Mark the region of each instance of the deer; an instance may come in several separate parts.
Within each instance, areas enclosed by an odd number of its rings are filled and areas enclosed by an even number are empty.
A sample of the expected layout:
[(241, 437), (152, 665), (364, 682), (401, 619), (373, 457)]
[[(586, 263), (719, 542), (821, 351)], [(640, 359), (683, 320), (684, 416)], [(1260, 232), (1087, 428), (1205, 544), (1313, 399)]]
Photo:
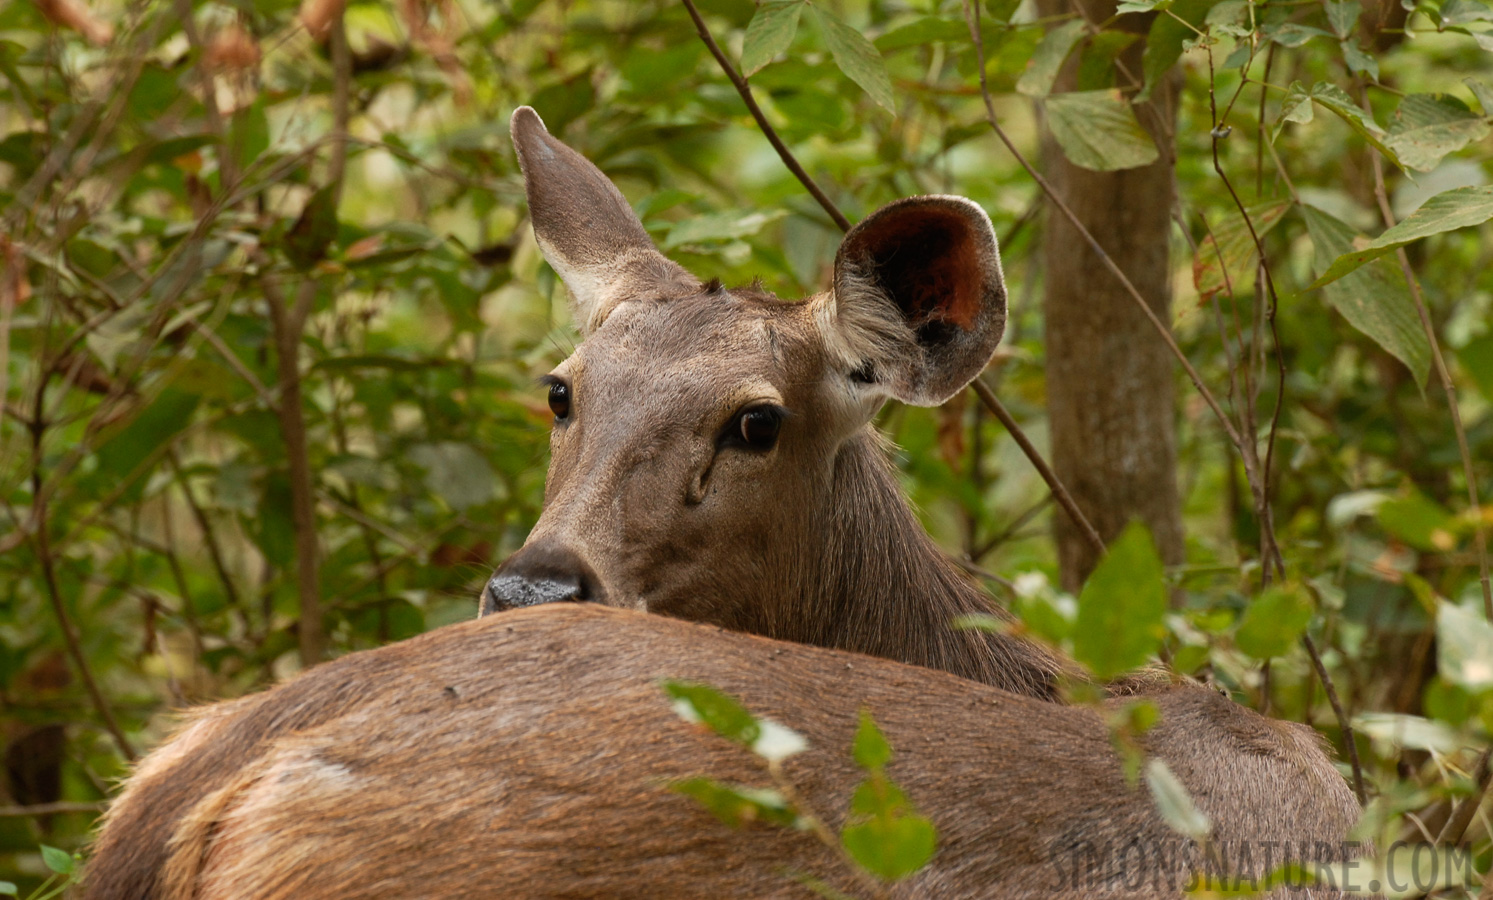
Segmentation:
[[(852, 888), (825, 847), (769, 828), (732, 833), (664, 786), (698, 773), (749, 783), (753, 762), (674, 719), (656, 681), (694, 678), (718, 686), (806, 735), (813, 749), (785, 765), (815, 808), (841, 811), (856, 781), (845, 750), (861, 706), (871, 709), (900, 753), (892, 773), (945, 834), (932, 865), (892, 891), (897, 896), (1113, 896), (1131, 889), (1113, 871), (1066, 887), (1053, 878), (1076, 848), (1176, 842), (1148, 794), (1127, 783), (1102, 709), (1065, 704), (1060, 685), (1083, 676), (1074, 664), (1017, 631), (959, 631), (951, 620), (969, 612), (1012, 618), (932, 542), (903, 496), (873, 416), (887, 400), (934, 406), (961, 390), (986, 367), (1005, 329), (1005, 289), (994, 231), (983, 209), (963, 197), (931, 196), (892, 201), (849, 230), (835, 258), (830, 290), (797, 303), (696, 278), (660, 253), (616, 185), (522, 106), (511, 120), (537, 246), (568, 288), (581, 345), (544, 379), (554, 422), (543, 512), (527, 540), (482, 586), (478, 619), (325, 664), (265, 693), (208, 707), (141, 764), (108, 814), (88, 869), (85, 897), (356, 896), (386, 893), (649, 897), (805, 895), (786, 869)], [(1244, 870), (1259, 874), (1262, 846), (1312, 846), (1302, 857), (1339, 859), (1360, 808), (1314, 730), (1261, 716), (1205, 687), (1150, 675), (1109, 685), (1111, 711), (1139, 692), (1160, 709), (1160, 723), (1138, 739), (1143, 753), (1166, 761), (1212, 823), (1218, 846), (1259, 844)], [(1147, 860), (1141, 896), (1173, 896), (1195, 857)]]
[(873, 895), (832, 849), (805, 832), (762, 824), (733, 831), (669, 785), (698, 775), (749, 786), (770, 783), (754, 755), (676, 716), (658, 682), (666, 678), (704, 682), (743, 699), (751, 711), (802, 733), (810, 748), (780, 764), (803, 806), (838, 829), (860, 777), (849, 752), (861, 708), (871, 712), (896, 754), (886, 771), (938, 830), (938, 850), (924, 869), (884, 890), (894, 898), (1176, 897), (1188, 886), (1231, 886), (1292, 860), (1352, 855), (1343, 838), (1358, 812), (1355, 801), (1310, 730), (1240, 711), (1218, 692), (1177, 687), (1154, 695), (1160, 722), (1138, 739), (1141, 751), (1164, 759), (1211, 822), (1215, 862), (1166, 824), (1144, 787), (1128, 784), (1101, 709), (1056, 704), (934, 670), (861, 654), (796, 644), (601, 604), (555, 602), (471, 620), (320, 665), (273, 689), (199, 710), (185, 729), (143, 761), (112, 809), (85, 871), (85, 898), (360, 900), (385, 897), (656, 898), (809, 898), (805, 876), (857, 897)]

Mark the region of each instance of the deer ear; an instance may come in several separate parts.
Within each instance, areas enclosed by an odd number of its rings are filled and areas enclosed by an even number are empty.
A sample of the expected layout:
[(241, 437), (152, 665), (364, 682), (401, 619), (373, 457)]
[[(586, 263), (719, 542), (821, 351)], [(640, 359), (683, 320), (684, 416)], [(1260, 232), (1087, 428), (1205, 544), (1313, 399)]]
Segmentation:
[(549, 134), (535, 110), (523, 105), (511, 116), (511, 133), (525, 182), (531, 221), (541, 252), (571, 292), (573, 320), (584, 335), (598, 328), (618, 302), (634, 296), (668, 296), (698, 291), (699, 282), (657, 251), (635, 213), (618, 189), (588, 160)]
[(914, 405), (935, 406), (955, 395), (985, 368), (1004, 332), (1006, 295), (995, 235), (985, 212), (974, 202), (955, 196), (924, 196), (900, 200), (884, 206), (852, 228), (842, 242), (835, 261), (833, 291), (826, 299), (822, 327), (832, 333), (830, 342), (856, 380), (871, 383), (888, 395)]

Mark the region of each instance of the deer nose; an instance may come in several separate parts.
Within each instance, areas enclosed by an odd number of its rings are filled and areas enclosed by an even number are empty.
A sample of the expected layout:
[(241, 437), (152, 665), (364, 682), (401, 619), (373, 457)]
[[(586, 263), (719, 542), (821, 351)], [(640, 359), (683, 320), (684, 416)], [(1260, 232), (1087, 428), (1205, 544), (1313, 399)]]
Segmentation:
[(584, 602), (604, 602), (605, 593), (595, 572), (577, 553), (565, 547), (541, 543), (524, 547), (508, 559), (495, 573), (483, 589), (479, 609), (479, 617), (510, 609), (555, 602), (579, 601)]

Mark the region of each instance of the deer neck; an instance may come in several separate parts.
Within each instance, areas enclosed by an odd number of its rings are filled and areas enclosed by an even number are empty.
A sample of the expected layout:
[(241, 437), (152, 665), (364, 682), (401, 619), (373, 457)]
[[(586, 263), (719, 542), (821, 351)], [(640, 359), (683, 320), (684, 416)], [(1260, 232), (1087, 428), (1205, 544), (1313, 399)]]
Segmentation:
[(971, 578), (934, 544), (908, 504), (878, 433), (869, 428), (846, 443), (835, 461), (832, 507), (825, 525), (830, 539), (827, 551), (808, 565), (818, 569), (805, 600), (817, 611), (806, 619), (819, 625), (807, 641), (942, 670), (1024, 695), (1055, 699), (1055, 679), (1063, 665), (1043, 647), (1011, 635), (955, 628), (952, 620), (961, 615), (982, 613), (1012, 620)]

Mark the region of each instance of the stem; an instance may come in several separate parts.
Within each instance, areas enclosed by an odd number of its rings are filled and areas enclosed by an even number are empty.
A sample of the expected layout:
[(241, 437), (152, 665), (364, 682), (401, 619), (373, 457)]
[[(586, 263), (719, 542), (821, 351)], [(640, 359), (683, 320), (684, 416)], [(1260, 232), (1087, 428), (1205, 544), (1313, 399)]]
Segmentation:
[[(1317, 675), (1322, 684), (1339, 723), (1345, 723), (1347, 718), (1333, 683), (1323, 663), (1315, 643), (1309, 634), (1302, 634), (1302, 643), (1307, 651)], [(1344, 732), (1344, 741), (1352, 767), (1355, 794), (1361, 806), (1367, 803), (1360, 760), (1353, 731), (1349, 729)]]
[(137, 760), (137, 754), (123, 732), (100, 690), (83, 652), (76, 627), (67, 613), (58, 583), (48, 535), (48, 526), (44, 510), (39, 517), (39, 526), (35, 532), (36, 552), (42, 567), (43, 575), (51, 604), (64, 636), (68, 651), (84, 683), (93, 705), (122, 755), (130, 762)]
[(1475, 768), (1476, 791), (1459, 804), (1436, 839), (1436, 843), (1444, 845), (1455, 846), (1460, 842), (1475, 815), (1481, 806), (1489, 788), (1490, 776), (1493, 772), (1490, 768), (1490, 756), (1493, 750), (1485, 750), (1480, 756)]
[(756, 101), (746, 80), (734, 68), (712, 36), (692, 0), (681, 0), (694, 22), (699, 35), (739, 94), (764, 135), (769, 141), (785, 165), (803, 185), (842, 231), (848, 231), (852, 225), (801, 166), (769, 123)]
[(301, 664), (308, 668), (320, 661), (324, 651), (323, 624), (319, 593), (319, 551), (316, 530), (313, 487), (309, 459), (298, 356), (309, 302), (301, 302), (303, 298), (315, 297), (315, 281), (304, 282), (294, 307), (287, 310), (286, 298), (271, 278), (263, 278), (262, 283), (269, 308), (277, 359), (277, 377), (281, 394), (276, 408), (287, 455), (297, 567), (297, 588), (300, 612), (299, 639)]
[(1015, 420), (987, 385), (977, 377), (970, 385), (989, 410), (998, 418), (1031, 461), (1055, 498), (1078, 527), (1098, 555), (1102, 556), (1105, 551), (1104, 541), (1084, 515), (1065, 487), (1024, 434)]
[(1180, 348), (1167, 325), (1163, 323), (1126, 275), (1107, 253), (1045, 178), (1038, 172), (1013, 143), (999, 123), (985, 75), (985, 54), (979, 30), (979, 6), (965, 0), (966, 20), (976, 48), (980, 87), (988, 121), (997, 136), (1014, 158), (1038, 185), (1046, 196), (1084, 240), (1089, 248), (1118, 281), (1151, 323), (1178, 361), (1197, 391), (1217, 417), (1235, 447), (1242, 449), (1243, 441), (1238, 431), (1228, 418), (1212, 393), (1203, 382), (1200, 375)]

